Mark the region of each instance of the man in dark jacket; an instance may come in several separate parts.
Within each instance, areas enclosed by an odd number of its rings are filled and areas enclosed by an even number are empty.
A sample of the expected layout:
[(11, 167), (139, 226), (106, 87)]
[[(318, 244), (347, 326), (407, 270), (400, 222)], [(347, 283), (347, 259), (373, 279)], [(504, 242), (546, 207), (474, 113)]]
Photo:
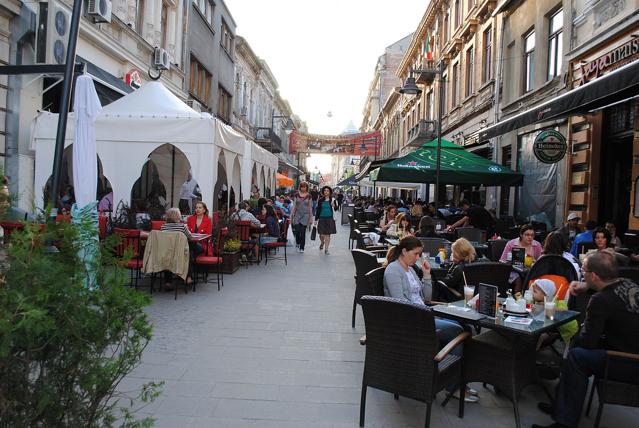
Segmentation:
[[(618, 278), (617, 265), (614, 253), (605, 250), (596, 252), (586, 257), (582, 269), (585, 282), (571, 282), (570, 293), (574, 295), (591, 290), (595, 292), (590, 299), (586, 312), (586, 316), (580, 334), (575, 338), (574, 347), (568, 352), (568, 357), (562, 366), (560, 381), (557, 387), (554, 407), (546, 403), (540, 403), (539, 407), (543, 412), (551, 413), (555, 423), (548, 426), (553, 428), (578, 427), (590, 375), (603, 375), (606, 362), (606, 350), (634, 353), (639, 353), (639, 286), (627, 278)], [(609, 368), (609, 378), (639, 384), (639, 364), (622, 361), (613, 361)], [(534, 423), (532, 428), (543, 428)]]
[(580, 220), (578, 214), (572, 212), (567, 215), (566, 224), (557, 230), (564, 236), (570, 247), (571, 247), (576, 237), (581, 231), (578, 224)]

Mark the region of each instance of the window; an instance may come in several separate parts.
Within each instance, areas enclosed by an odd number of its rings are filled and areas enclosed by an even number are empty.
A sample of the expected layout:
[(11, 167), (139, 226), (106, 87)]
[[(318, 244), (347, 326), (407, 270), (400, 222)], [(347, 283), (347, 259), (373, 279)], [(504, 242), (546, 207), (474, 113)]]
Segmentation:
[(534, 89), (534, 68), (535, 64), (534, 60), (535, 42), (535, 31), (530, 31), (524, 38), (524, 74), (523, 76), (524, 80), (523, 84), (524, 92), (528, 92)]
[(426, 109), (425, 116), (426, 120), (432, 120), (433, 114), (433, 93), (431, 89), (427, 94), (425, 109)]
[(161, 48), (167, 49), (168, 45), (167, 41), (168, 31), (168, 6), (164, 3), (162, 3), (161, 10), (161, 20), (160, 24), (161, 30)]
[(473, 46), (466, 51), (466, 81), (465, 90), (466, 88), (465, 96), (468, 97), (473, 94), (474, 86), (473, 81), (474, 83), (474, 53)]
[(231, 112), (231, 104), (232, 98), (229, 92), (227, 92), (222, 86), (218, 86), (218, 116), (226, 122), (230, 122)]
[(460, 6), (461, 0), (455, 0), (454, 6), (455, 22), (455, 29), (459, 28), (461, 24), (461, 8)]
[(548, 73), (547, 78), (550, 80), (557, 76), (561, 75), (562, 71), (562, 53), (563, 48), (562, 44), (563, 32), (563, 11), (561, 8), (550, 17), (549, 27), (548, 64)]
[(198, 60), (191, 54), (190, 63), (189, 88), (189, 93), (200, 102), (204, 105), (208, 107), (210, 95), (211, 80), (212, 76)]
[(142, 35), (142, 31), (144, 22), (145, 4), (145, 0), (137, 0), (136, 11), (136, 17), (135, 28), (138, 33), (138, 34)]
[(443, 41), (442, 46), (446, 44), (448, 42), (449, 38), (450, 15), (450, 14), (450, 10), (444, 17), (444, 23), (442, 31), (443, 37)]
[(193, 0), (193, 3), (201, 13), (209, 25), (213, 28), (214, 26), (214, 12), (215, 4), (210, 0)]
[(484, 56), (483, 54), (482, 75), (482, 82), (484, 83), (488, 81), (492, 78), (492, 32), (491, 34), (492, 29), (489, 27), (484, 31), (483, 36), (483, 48)]
[(221, 43), (220, 41), (221, 46), (225, 49), (228, 54), (231, 55), (232, 53), (232, 43), (233, 35), (232, 35), (230, 30), (224, 21), (225, 20), (222, 20), (221, 31)]
[(452, 76), (452, 108), (456, 107), (459, 103), (459, 64), (457, 63), (453, 65)]

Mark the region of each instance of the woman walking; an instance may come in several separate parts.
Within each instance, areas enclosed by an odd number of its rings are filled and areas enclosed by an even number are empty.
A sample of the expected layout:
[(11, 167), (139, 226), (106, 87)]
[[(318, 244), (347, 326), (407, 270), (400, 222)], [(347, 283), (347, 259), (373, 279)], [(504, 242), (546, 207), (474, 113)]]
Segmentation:
[(333, 206), (332, 189), (328, 186), (324, 186), (321, 191), (315, 215), (317, 228), (317, 232), (320, 236), (320, 251), (324, 248), (324, 253), (328, 256), (331, 236), (329, 235), (336, 234), (336, 227), (333, 215)]
[(300, 253), (304, 252), (305, 245), (306, 229), (311, 222), (312, 212), (312, 199), (309, 190), (308, 182), (301, 182), (299, 185), (299, 191), (293, 196), (293, 206), (290, 218), (296, 242)]

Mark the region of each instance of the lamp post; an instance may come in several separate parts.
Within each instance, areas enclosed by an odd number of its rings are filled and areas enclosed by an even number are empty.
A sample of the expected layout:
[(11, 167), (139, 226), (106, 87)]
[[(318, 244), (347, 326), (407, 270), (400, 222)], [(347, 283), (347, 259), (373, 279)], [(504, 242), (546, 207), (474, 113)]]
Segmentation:
[(437, 212), (439, 205), (439, 196), (441, 164), (441, 134), (442, 130), (441, 125), (444, 105), (443, 104), (444, 89), (443, 82), (444, 63), (443, 59), (439, 61), (438, 69), (426, 69), (422, 70), (414, 69), (410, 69), (409, 75), (399, 92), (403, 94), (414, 95), (418, 95), (422, 93), (422, 91), (417, 85), (412, 73), (424, 73), (432, 75), (434, 82), (434, 76), (439, 74), (438, 101), (437, 137), (436, 160), (436, 171), (435, 208)]

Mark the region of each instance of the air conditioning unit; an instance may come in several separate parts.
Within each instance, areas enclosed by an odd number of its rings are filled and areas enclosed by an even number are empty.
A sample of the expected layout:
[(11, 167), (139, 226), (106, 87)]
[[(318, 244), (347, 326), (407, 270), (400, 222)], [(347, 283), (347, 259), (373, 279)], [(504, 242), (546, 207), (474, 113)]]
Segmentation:
[(196, 111), (201, 113), (202, 111), (202, 107), (201, 103), (196, 100), (192, 99), (190, 99), (186, 101), (187, 105)]
[(86, 13), (93, 19), (94, 23), (101, 23), (105, 22), (110, 23), (111, 21), (112, 9), (112, 4), (111, 0), (88, 0)]
[(36, 63), (45, 64), (64, 64), (66, 60), (70, 24), (71, 22), (71, 11), (65, 4), (57, 0), (51, 0), (47, 2), (40, 2), (38, 12), (38, 23), (36, 39)]
[(170, 57), (167, 51), (162, 48), (156, 47), (154, 51), (154, 56), (153, 65), (156, 69), (161, 70), (168, 70), (170, 67)]

